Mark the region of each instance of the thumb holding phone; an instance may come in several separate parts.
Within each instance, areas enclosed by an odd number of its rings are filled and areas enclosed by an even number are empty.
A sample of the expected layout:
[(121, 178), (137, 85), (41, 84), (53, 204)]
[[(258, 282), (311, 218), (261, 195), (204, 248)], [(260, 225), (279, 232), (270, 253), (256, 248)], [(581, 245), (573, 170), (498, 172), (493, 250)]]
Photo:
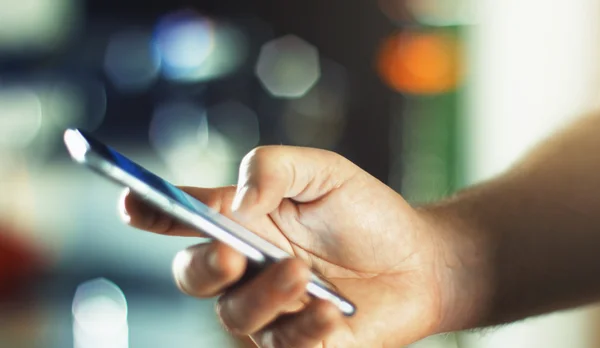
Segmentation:
[[(173, 269), (177, 285), (187, 294), (201, 298), (219, 296), (218, 314), (226, 328), (236, 334), (249, 336), (260, 347), (398, 347), (436, 333), (457, 329), (461, 324), (451, 320), (447, 310), (456, 300), (456, 271), (449, 267), (451, 237), (436, 232), (427, 217), (411, 207), (394, 191), (343, 157), (325, 150), (282, 146), (268, 146), (255, 149), (241, 163), (238, 186), (211, 189), (184, 187), (184, 191), (278, 246), (296, 257), (272, 265), (254, 278), (238, 286), (233, 286), (243, 276), (247, 263), (245, 257), (219, 241), (193, 246), (179, 253), (174, 260)], [(171, 235), (198, 236), (196, 232), (181, 225), (149, 206), (133, 195), (126, 194), (122, 203), (124, 219), (133, 227), (152, 232)], [(305, 288), (310, 276), (309, 268), (315, 270), (356, 303), (358, 310), (354, 317), (346, 318), (329, 302), (318, 300), (307, 301)]]

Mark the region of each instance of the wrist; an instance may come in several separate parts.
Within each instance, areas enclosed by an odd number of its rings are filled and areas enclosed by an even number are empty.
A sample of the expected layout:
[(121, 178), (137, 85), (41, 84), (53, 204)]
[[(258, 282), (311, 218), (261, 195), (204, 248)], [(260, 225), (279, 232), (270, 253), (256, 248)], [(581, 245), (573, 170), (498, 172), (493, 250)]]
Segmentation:
[(440, 296), (441, 315), (438, 333), (469, 329), (486, 325), (492, 309), (495, 285), (494, 248), (496, 244), (493, 240), (493, 236), (482, 221), (478, 208), (477, 199), (471, 195), (459, 196), (439, 203), (418, 208), (418, 214), (420, 214), (437, 246), (435, 264), (439, 281), (441, 285)]

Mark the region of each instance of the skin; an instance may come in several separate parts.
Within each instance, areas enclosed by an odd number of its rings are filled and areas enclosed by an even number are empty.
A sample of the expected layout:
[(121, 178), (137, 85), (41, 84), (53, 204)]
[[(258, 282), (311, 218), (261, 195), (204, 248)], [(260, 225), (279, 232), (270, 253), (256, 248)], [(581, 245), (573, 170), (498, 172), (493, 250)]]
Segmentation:
[[(600, 300), (600, 254), (597, 247), (600, 243), (600, 176), (600, 114), (592, 113), (563, 129), (535, 148), (503, 175), (466, 190), (455, 197), (426, 208), (427, 214), (434, 216), (438, 230), (443, 229), (465, 236), (467, 240), (478, 240), (479, 257), (466, 256), (462, 267), (469, 268), (474, 264), (485, 265), (477, 276), (485, 276), (486, 289), (481, 289), (485, 301), (476, 305), (468, 315), (475, 319), (467, 328), (500, 324), (554, 311), (586, 305)], [(457, 311), (464, 305), (457, 301), (453, 305)]]
[[(238, 186), (208, 189), (185, 187), (185, 191), (287, 251), (295, 257), (272, 266), (248, 282), (235, 286), (246, 268), (246, 259), (224, 244), (215, 241), (190, 247), (176, 256), (173, 269), (177, 285), (187, 294), (201, 298), (219, 296), (217, 311), (225, 327), (233, 333), (251, 339), (260, 347), (399, 347), (433, 334), (498, 324), (595, 301), (600, 296), (600, 260), (595, 247), (600, 241), (600, 214), (595, 213), (600, 205), (600, 181), (597, 176), (600, 165), (600, 117), (589, 116), (546, 141), (503, 175), (433, 205), (412, 208), (394, 191), (339, 155), (323, 150), (283, 146), (261, 147), (251, 152), (241, 163)], [(157, 212), (132, 195), (126, 193), (122, 203), (124, 220), (136, 228), (167, 235), (196, 236), (200, 234)], [(355, 317), (345, 318), (330, 303), (315, 300), (307, 301), (305, 291), (309, 267), (321, 273), (358, 306)]]

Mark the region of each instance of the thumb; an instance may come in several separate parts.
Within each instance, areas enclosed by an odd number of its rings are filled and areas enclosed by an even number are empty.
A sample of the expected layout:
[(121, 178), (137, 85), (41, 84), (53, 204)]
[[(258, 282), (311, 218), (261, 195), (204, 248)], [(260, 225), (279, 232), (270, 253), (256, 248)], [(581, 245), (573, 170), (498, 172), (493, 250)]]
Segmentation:
[(270, 213), (277, 209), (283, 199), (288, 198), (298, 202), (308, 202), (317, 200), (341, 185), (359, 171), (357, 166), (338, 154), (325, 150), (309, 148), (286, 146), (267, 146), (256, 148), (244, 157), (240, 166), (237, 190), (232, 205), (232, 212), (238, 218), (243, 220)]

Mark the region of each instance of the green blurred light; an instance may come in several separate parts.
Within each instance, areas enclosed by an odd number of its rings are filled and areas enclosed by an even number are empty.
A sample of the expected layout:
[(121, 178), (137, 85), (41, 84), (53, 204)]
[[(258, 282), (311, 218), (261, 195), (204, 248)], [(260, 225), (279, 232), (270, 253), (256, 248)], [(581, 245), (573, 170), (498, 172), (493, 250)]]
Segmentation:
[(447, 26), (466, 25), (473, 24), (474, 20), (474, 4), (473, 0), (406, 0), (406, 5), (417, 21), (423, 24), (433, 26)]
[(0, 50), (11, 52), (34, 51), (52, 51), (58, 49), (63, 42), (68, 39), (79, 19), (79, 2), (74, 0), (0, 0)]
[(39, 96), (36, 92), (30, 89), (18, 87), (10, 87), (6, 88), (0, 88), (0, 147), (11, 148), (23, 148), (29, 145), (36, 137), (41, 128), (42, 116), (42, 108)]

